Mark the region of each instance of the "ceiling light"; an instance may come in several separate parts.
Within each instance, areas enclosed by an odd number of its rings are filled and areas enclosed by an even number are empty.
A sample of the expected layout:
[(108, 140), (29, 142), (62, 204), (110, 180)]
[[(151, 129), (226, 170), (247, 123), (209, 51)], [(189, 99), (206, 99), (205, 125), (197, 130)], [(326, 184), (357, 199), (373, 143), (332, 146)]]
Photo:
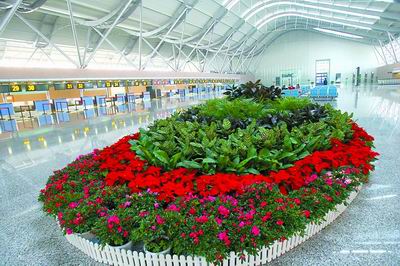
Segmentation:
[(372, 30), (372, 28), (364, 26), (356, 25), (348, 23), (331, 20), (321, 18), (317, 17), (308, 16), (300, 14), (297, 14), (300, 12), (294, 12), (292, 13), (282, 13), (278, 15), (270, 16), (266, 16), (258, 21), (255, 26), (259, 29), (268, 23), (276, 19), (283, 17), (290, 17), (292, 16), (321, 21), (330, 23), (335, 24), (352, 27), (362, 29), (368, 30)]
[[(258, 7), (262, 4), (269, 2), (270, 1), (262, 1), (264, 2), (260, 2), (253, 7), (244, 12), (242, 16), (246, 21), (262, 10), (273, 6), (282, 5), (287, 5), (296, 6), (314, 9), (328, 11), (330, 12), (343, 14), (355, 16), (364, 17), (378, 20), (380, 17), (378, 16), (363, 14), (355, 12), (348, 11), (342, 10), (338, 10), (333, 8), (323, 7), (306, 4), (293, 2), (285, 1), (281, 1), (268, 4), (265, 5), (261, 7)], [(374, 22), (364, 22), (362, 23), (374, 24)], [(251, 10), (255, 10), (252, 13)]]
[(357, 39), (361, 39), (364, 37), (357, 35), (351, 34), (338, 31), (328, 29), (318, 28), (314, 28), (314, 30), (315, 30), (326, 33), (334, 34), (339, 36), (353, 38)]

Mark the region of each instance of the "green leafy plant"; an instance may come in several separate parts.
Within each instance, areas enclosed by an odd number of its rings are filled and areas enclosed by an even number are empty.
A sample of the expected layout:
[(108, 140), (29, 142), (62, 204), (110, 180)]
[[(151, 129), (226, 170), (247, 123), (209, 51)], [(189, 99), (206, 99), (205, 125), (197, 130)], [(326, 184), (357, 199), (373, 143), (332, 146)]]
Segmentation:
[(228, 96), (228, 99), (233, 100), (239, 98), (250, 98), (259, 101), (271, 100), (275, 100), (281, 97), (282, 92), (280, 88), (273, 86), (267, 87), (262, 84), (260, 79), (255, 82), (249, 81), (246, 83), (240, 85), (239, 87), (233, 86), (227, 90), (224, 94)]
[[(185, 112), (166, 119), (157, 121), (147, 130), (141, 130), (139, 139), (132, 141), (132, 148), (137, 155), (154, 165), (159, 166), (167, 170), (179, 167), (194, 169), (204, 173), (228, 172), (243, 173), (260, 173), (287, 168), (295, 161), (304, 157), (316, 150), (330, 149), (330, 138), (345, 140), (351, 136), (350, 116), (335, 111), (331, 108), (312, 104), (307, 101), (301, 100), (291, 110), (285, 111), (271, 109), (268, 104), (263, 105), (246, 100), (240, 99), (229, 101), (220, 99), (211, 101), (206, 104), (190, 109)], [(276, 106), (284, 107), (297, 101), (284, 99), (276, 101)]]

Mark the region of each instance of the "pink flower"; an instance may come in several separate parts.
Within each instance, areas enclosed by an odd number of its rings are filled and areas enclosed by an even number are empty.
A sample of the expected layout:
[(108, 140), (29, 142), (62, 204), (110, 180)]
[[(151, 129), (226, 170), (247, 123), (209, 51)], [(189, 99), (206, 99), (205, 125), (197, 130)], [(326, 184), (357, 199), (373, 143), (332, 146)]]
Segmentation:
[(208, 222), (208, 217), (204, 215), (201, 216), (197, 218), (195, 218), (196, 222), (200, 223), (204, 223)]
[(239, 224), (239, 227), (244, 227), (245, 226), (245, 222), (241, 221)]
[(221, 225), (223, 221), (223, 220), (217, 217), (216, 219), (215, 217), (215, 221), (216, 221), (218, 225)]
[(227, 207), (221, 205), (221, 206), (218, 207), (218, 210), (219, 214), (220, 214), (225, 217), (229, 216), (230, 212), (230, 210), (226, 208)]
[(181, 209), (174, 204), (172, 204), (168, 206), (167, 210), (174, 211), (175, 212), (179, 212), (180, 210)]
[(128, 201), (123, 204), (124, 208), (126, 208), (130, 206), (131, 206), (131, 202), (129, 201)]
[(226, 232), (227, 231), (223, 231), (223, 232), (218, 233), (218, 238), (219, 240), (223, 240), (227, 238), (228, 238), (228, 236)]
[(276, 223), (277, 225), (281, 226), (285, 223), (281, 220), (277, 220)]
[(113, 215), (109, 217), (107, 221), (108, 221), (109, 224), (113, 223), (118, 224), (120, 223), (120, 220), (118, 216)]
[(155, 209), (159, 208), (159, 203), (154, 203), (154, 207)]
[(353, 181), (350, 179), (346, 178), (343, 182), (344, 184), (348, 185)]
[(305, 182), (307, 185), (311, 183), (317, 179), (319, 177), (315, 174), (313, 174), (308, 177), (306, 177)]
[(73, 209), (77, 207), (79, 204), (76, 202), (72, 202), (68, 205), (69, 207), (69, 208)]
[(260, 234), (260, 230), (257, 226), (253, 226), (251, 230), (251, 233), (255, 236), (261, 235)]
[(73, 233), (72, 229), (68, 228), (67, 227), (66, 232), (68, 235), (73, 234)]
[(218, 233), (218, 239), (221, 239), (219, 240), (224, 241), (225, 245), (228, 246), (231, 244), (231, 241), (230, 241), (226, 231)]
[(332, 186), (333, 182), (331, 178), (327, 179), (326, 178), (325, 182), (327, 185)]
[(150, 213), (146, 211), (143, 211), (139, 213), (140, 218), (141, 217), (144, 217), (148, 215)]
[(161, 215), (156, 215), (156, 220), (157, 224), (160, 224), (161, 225), (165, 223), (165, 219), (160, 216)]

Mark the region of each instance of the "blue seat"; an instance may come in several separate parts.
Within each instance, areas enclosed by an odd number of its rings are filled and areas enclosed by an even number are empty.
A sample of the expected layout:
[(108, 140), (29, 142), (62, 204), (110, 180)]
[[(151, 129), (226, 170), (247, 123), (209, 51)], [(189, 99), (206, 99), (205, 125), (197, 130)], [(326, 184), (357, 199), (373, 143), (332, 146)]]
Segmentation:
[(327, 86), (323, 86), (319, 89), (319, 93), (318, 97), (328, 97), (328, 88)]
[(283, 91), (282, 89), (282, 96), (284, 97), (288, 97), (289, 95), (289, 90), (284, 89)]
[(291, 90), (291, 96), (294, 97), (299, 97), (300, 95), (298, 90)]
[(311, 97), (315, 98), (319, 96), (319, 89), (316, 87), (315, 87), (311, 89), (310, 94)]
[(331, 97), (338, 97), (338, 94), (336, 86), (329, 86), (328, 92), (328, 96)]

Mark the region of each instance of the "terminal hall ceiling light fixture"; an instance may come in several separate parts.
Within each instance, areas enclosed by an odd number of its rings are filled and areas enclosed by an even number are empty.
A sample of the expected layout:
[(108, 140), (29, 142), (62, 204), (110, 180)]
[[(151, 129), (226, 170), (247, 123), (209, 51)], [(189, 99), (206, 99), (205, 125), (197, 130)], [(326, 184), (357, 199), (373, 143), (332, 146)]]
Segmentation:
[(328, 29), (318, 28), (314, 28), (314, 30), (315, 30), (326, 33), (337, 35), (339, 36), (353, 38), (358, 39), (362, 39), (363, 37), (361, 36), (348, 33), (346, 33), (338, 31)]

